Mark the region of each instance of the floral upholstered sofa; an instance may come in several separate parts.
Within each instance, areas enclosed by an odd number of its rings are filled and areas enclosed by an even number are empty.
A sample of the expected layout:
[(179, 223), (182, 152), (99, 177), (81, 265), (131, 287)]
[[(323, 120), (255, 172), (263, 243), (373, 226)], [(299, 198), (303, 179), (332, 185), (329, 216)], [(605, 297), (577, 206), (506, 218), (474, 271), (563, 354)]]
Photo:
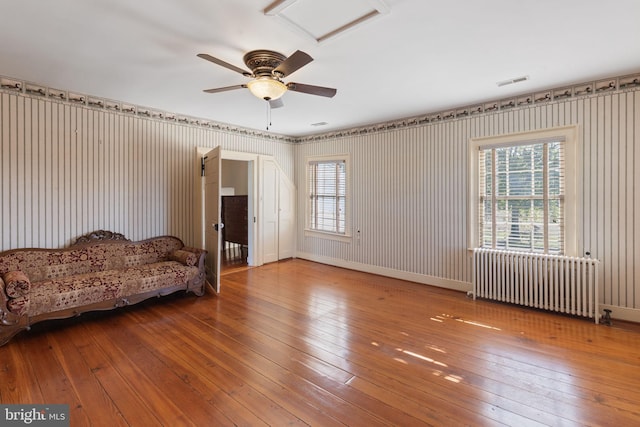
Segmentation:
[(157, 237), (137, 242), (128, 241), (123, 235), (102, 230), (78, 238), (72, 246), (62, 249), (16, 249), (0, 253), (0, 345), (5, 344), (17, 333), (33, 324), (44, 320), (71, 317), (87, 311), (111, 309), (137, 303), (149, 298), (162, 296), (181, 290), (194, 293), (199, 296), (203, 295), (205, 282), (204, 260), (206, 251), (185, 246), (181, 240), (172, 236)]

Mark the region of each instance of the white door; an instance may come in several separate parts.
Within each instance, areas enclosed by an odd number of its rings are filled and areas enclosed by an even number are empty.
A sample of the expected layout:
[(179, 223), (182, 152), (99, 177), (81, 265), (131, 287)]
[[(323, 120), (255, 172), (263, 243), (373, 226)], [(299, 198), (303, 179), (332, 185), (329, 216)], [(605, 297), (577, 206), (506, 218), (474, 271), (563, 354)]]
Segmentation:
[(279, 170), (274, 160), (266, 159), (262, 162), (261, 175), (261, 192), (260, 196), (261, 200), (261, 224), (262, 262), (267, 263), (274, 262), (279, 260), (278, 254), (279, 222)]
[(208, 252), (206, 259), (206, 274), (208, 282), (214, 287), (216, 293), (220, 293), (220, 257), (221, 235), (224, 224), (221, 224), (220, 190), (221, 182), (221, 166), (220, 147), (215, 148), (204, 155), (205, 181), (204, 201), (205, 211), (205, 230), (204, 234), (205, 238), (205, 248)]
[(279, 215), (278, 220), (279, 221), (278, 228), (279, 233), (278, 242), (278, 260), (294, 257), (295, 252), (295, 188), (289, 179), (282, 173), (279, 174), (278, 211)]

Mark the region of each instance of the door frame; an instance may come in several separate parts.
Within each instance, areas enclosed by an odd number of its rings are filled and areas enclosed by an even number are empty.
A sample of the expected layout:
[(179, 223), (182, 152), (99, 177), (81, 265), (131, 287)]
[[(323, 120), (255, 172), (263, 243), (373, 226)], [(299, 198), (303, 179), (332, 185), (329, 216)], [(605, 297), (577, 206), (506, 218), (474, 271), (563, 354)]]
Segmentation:
[[(293, 234), (289, 235), (291, 248), (287, 253), (288, 255), (295, 257), (295, 198), (296, 192), (294, 183), (286, 176), (275, 158), (270, 155), (264, 155), (220, 149), (220, 160), (236, 160), (249, 162), (248, 167), (250, 178), (248, 184), (248, 205), (252, 207), (252, 213), (250, 210), (249, 235), (254, 237), (250, 240), (248, 257), (249, 265), (254, 266), (260, 266), (264, 264), (263, 221), (263, 211), (262, 177), (265, 161), (273, 161), (281, 178), (287, 180), (288, 193), (292, 196), (291, 216), (292, 220), (288, 222)], [(194, 243), (197, 247), (204, 248), (204, 225), (205, 221), (204, 200), (204, 177), (202, 177), (202, 158), (204, 154), (210, 151), (213, 147), (196, 147), (194, 175), (194, 215), (193, 219), (194, 225)], [(278, 242), (278, 259), (282, 259), (281, 254), (282, 249)], [(279, 228), (278, 233), (278, 240), (282, 232)], [(279, 193), (278, 198), (283, 196)], [(278, 227), (282, 226), (279, 222)]]
[[(221, 149), (220, 154), (221, 160), (229, 160), (244, 161), (248, 163), (248, 214), (250, 220), (248, 226), (249, 241), (248, 250), (248, 264), (251, 266), (258, 266), (263, 264), (261, 256), (261, 244), (257, 221), (259, 214), (258, 174), (259, 168), (258, 164), (260, 155)], [(204, 178), (202, 175), (202, 157), (213, 148), (210, 147), (196, 147), (196, 173), (194, 179), (195, 196), (194, 197), (194, 229), (195, 243), (197, 247), (204, 248), (204, 230), (205, 215), (204, 206)]]

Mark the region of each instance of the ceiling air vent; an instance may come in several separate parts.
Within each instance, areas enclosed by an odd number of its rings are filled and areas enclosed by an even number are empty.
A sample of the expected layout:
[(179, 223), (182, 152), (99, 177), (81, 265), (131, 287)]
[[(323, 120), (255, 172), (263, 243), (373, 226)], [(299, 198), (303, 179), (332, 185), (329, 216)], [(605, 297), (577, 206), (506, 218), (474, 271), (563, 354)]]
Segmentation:
[(516, 83), (518, 83), (526, 81), (529, 79), (529, 76), (521, 76), (523, 77), (519, 77), (511, 79), (498, 82), (497, 81), (497, 86), (500, 87)]

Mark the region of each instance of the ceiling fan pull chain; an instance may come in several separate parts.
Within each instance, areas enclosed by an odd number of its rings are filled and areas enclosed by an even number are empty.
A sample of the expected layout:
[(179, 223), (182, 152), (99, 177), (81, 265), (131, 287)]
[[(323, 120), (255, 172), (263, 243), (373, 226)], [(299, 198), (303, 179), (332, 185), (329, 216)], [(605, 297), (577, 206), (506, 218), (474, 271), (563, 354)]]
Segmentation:
[(266, 130), (268, 131), (271, 125), (272, 125), (271, 120), (271, 106), (269, 102), (268, 101), (266, 102), (267, 106), (267, 123)]

